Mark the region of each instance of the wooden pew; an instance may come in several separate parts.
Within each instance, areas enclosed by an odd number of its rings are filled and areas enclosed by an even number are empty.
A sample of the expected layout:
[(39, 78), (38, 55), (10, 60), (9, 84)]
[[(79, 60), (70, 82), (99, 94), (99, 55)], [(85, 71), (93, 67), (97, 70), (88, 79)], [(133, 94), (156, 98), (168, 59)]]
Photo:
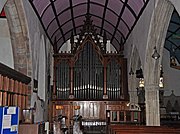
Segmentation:
[(168, 134), (179, 134), (180, 132), (180, 128), (175, 128), (164, 126), (141, 126), (125, 125), (110, 125), (109, 128), (109, 134), (165, 134), (163, 133)]

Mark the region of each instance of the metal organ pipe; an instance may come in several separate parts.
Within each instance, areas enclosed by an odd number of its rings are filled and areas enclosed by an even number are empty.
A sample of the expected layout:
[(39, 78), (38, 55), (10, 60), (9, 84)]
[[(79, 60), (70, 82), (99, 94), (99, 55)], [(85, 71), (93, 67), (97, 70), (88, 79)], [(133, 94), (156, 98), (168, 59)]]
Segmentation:
[[(69, 95), (73, 93), (75, 98), (77, 99), (84, 100), (99, 100), (103, 99), (103, 95), (108, 95), (109, 100), (116, 100), (120, 99), (120, 92), (122, 80), (121, 79), (121, 65), (114, 59), (116, 58), (111, 58), (111, 56), (108, 57), (110, 61), (110, 62), (105, 63), (106, 65), (102, 64), (99, 58), (99, 54), (94, 49), (92, 42), (86, 42), (82, 51), (78, 54), (78, 58), (76, 62), (70, 65), (67, 63), (67, 59), (62, 59), (60, 63), (58, 64), (57, 65), (56, 72), (57, 80), (56, 85), (57, 83), (57, 97), (61, 99), (68, 99)], [(72, 73), (71, 72), (71, 68), (72, 70), (73, 68)]]

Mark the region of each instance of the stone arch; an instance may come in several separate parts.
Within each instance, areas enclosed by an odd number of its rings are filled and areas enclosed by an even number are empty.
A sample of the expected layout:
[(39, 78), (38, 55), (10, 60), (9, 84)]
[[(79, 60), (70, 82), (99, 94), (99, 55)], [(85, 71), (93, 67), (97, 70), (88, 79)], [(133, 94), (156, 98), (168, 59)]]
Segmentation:
[(140, 58), (139, 53), (135, 45), (133, 45), (130, 59), (129, 68), (129, 73), (131, 69), (131, 67), (134, 73), (133, 75), (127, 75), (129, 76), (128, 78), (129, 88), (130, 102), (137, 103), (138, 103), (138, 99), (136, 89), (138, 86), (138, 79), (136, 77), (135, 71), (140, 68), (142, 64), (141, 63), (141, 62)]
[(27, 23), (26, 23), (24, 11), (23, 7), (22, 2), (21, 0), (10, 0), (9, 2), (8, 0), (4, 8), (6, 13), (6, 15), (9, 27), (10, 34), (12, 47), (13, 52), (14, 64), (14, 69), (26, 75), (31, 76), (31, 58), (29, 42), (27, 27)]
[[(154, 15), (152, 16), (150, 26), (148, 39), (147, 43), (145, 59), (144, 66), (145, 89), (145, 93), (146, 113), (146, 125), (151, 126), (158, 126), (160, 125), (160, 121), (159, 102), (159, 84), (160, 72), (160, 68), (162, 57), (164, 45), (166, 34), (170, 20), (172, 12), (173, 12), (173, 7), (171, 3), (167, 0), (161, 0), (157, 1), (156, 6), (154, 10)], [(160, 54), (161, 55), (159, 59), (157, 60), (153, 59), (152, 56), (153, 51), (155, 46), (156, 46), (157, 50)]]

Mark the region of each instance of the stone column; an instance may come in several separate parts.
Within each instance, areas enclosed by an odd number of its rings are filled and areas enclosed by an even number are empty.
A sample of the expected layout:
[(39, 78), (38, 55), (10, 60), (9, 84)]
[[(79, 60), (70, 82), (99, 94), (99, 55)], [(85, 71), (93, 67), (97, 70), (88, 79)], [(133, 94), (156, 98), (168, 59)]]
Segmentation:
[[(159, 99), (159, 86), (160, 70), (160, 66), (162, 59), (164, 44), (168, 28), (172, 13), (174, 8), (171, 3), (167, 0), (158, 0), (156, 6), (154, 10), (154, 15), (152, 16), (151, 23), (151, 28), (149, 31), (148, 42), (145, 57), (144, 69), (145, 87), (145, 93), (146, 113), (146, 125), (149, 126), (160, 126), (160, 122)], [(152, 58), (153, 48), (155, 45), (160, 55), (160, 58), (156, 60)]]
[(138, 82), (136, 76), (136, 74), (132, 74), (134, 75), (129, 75), (128, 84), (129, 93), (130, 101), (131, 103), (135, 103), (138, 104), (138, 100), (137, 91), (138, 83), (137, 85)]
[(158, 85), (148, 85), (146, 86), (145, 95), (146, 111), (146, 125), (149, 126), (160, 126), (160, 119), (159, 104), (159, 89)]

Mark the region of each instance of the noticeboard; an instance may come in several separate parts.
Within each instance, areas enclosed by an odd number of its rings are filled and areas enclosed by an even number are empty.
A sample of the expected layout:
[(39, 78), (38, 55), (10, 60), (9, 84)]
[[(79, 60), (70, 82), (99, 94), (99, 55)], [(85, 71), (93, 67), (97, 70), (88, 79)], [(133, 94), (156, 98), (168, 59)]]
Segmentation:
[(4, 106), (6, 107), (0, 107), (0, 134), (18, 134), (19, 117), (19, 108), (17, 107), (8, 107)]

